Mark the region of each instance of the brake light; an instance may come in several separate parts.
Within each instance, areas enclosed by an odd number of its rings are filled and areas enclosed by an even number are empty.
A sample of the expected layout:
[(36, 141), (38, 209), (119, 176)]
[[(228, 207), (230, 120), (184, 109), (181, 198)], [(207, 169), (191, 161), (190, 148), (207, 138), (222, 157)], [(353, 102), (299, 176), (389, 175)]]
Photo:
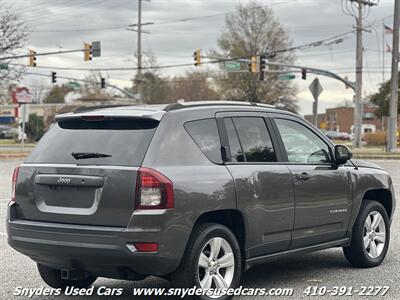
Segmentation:
[(136, 191), (136, 209), (169, 209), (174, 207), (174, 203), (173, 184), (167, 177), (160, 173), (152, 169), (141, 167), (138, 172), (137, 184)]
[(18, 176), (20, 167), (16, 167), (13, 172), (12, 181), (12, 191), (11, 202), (15, 202), (16, 200), (16, 188)]
[(82, 116), (81, 118), (86, 121), (104, 121), (105, 119), (105, 117), (100, 115), (90, 115), (86, 116)]

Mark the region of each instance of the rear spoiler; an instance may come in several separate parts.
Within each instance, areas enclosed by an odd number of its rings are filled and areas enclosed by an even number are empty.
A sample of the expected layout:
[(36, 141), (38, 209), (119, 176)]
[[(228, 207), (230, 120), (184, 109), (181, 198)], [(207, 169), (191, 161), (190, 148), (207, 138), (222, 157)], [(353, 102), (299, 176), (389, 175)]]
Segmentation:
[(127, 109), (125, 110), (121, 109), (115, 110), (117, 109), (94, 109), (90, 110), (77, 111), (58, 115), (55, 116), (55, 121), (59, 121), (69, 119), (77, 118), (90, 117), (101, 116), (107, 119), (112, 118), (140, 118), (149, 119), (153, 120), (160, 121), (166, 112), (164, 111), (154, 111), (139, 109)]

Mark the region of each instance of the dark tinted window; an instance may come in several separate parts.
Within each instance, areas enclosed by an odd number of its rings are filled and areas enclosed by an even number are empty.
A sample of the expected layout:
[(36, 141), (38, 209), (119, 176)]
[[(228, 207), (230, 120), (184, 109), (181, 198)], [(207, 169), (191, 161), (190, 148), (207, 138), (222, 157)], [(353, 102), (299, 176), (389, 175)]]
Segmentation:
[(225, 118), (224, 121), (229, 141), (229, 146), (231, 154), (231, 161), (234, 162), (243, 162), (244, 160), (243, 152), (242, 151), (235, 127), (231, 118)]
[(210, 161), (217, 163), (222, 163), (221, 152), (221, 147), (219, 135), (217, 127), (216, 120), (212, 118), (213, 119), (206, 119), (188, 122), (184, 126), (187, 131), (201, 150), (207, 157)]
[(247, 162), (276, 162), (276, 157), (275, 153), (270, 136), (267, 129), (264, 119), (260, 117), (238, 117), (233, 119), (245, 156)]
[[(40, 141), (37, 146), (27, 159), (27, 163), (62, 163), (101, 165), (140, 166), (143, 160), (148, 147), (154, 133), (158, 125), (158, 121), (127, 118), (117, 118), (115, 119), (107, 119), (100, 121), (86, 121), (82, 119), (75, 119), (64, 121), (54, 124), (51, 128)], [(104, 157), (80, 159), (76, 159), (70, 154), (74, 152), (79, 152), (100, 153), (110, 155), (110, 157)]]

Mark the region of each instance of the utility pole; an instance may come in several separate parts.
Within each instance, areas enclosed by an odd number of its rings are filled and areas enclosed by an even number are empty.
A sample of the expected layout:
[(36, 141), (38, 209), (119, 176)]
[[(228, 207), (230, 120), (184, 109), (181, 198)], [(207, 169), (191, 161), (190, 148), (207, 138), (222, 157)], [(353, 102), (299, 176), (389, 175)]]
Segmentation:
[[(143, 83), (142, 68), (143, 70), (142, 61), (142, 42), (141, 35), (144, 34), (149, 34), (150, 32), (144, 30), (141, 28), (145, 25), (150, 25), (155, 24), (152, 22), (142, 23), (142, 4), (143, 0), (138, 0), (138, 20), (136, 24), (130, 24), (127, 29), (127, 30), (137, 32), (137, 65), (136, 82), (138, 93), (137, 91), (138, 97), (138, 102), (141, 103), (143, 102)], [(150, 0), (144, 0), (145, 1), (150, 2)]]
[(363, 24), (362, 20), (363, 16), (363, 6), (359, 0), (358, 3), (358, 14), (356, 26), (357, 33), (356, 50), (356, 95), (355, 99), (354, 120), (355, 135), (354, 144), (355, 148), (361, 148), (362, 132), (362, 127), (363, 105), (362, 97), (363, 63), (363, 42), (362, 38), (363, 34)]
[(143, 102), (143, 98), (142, 71), (142, 47), (141, 43), (142, 25), (142, 19), (141, 21), (142, 15), (142, 0), (138, 0), (138, 8), (137, 37), (137, 81), (138, 93), (139, 97), (138, 102), (141, 103)]
[(391, 82), (391, 88), (390, 107), (388, 130), (388, 151), (392, 152), (396, 151), (397, 147), (397, 130), (398, 108), (399, 85), (398, 84), (399, 78), (398, 74), (399, 68), (399, 37), (400, 15), (400, 0), (395, 0), (394, 9), (393, 39), (392, 55)]
[(361, 141), (362, 139), (362, 131), (363, 109), (362, 89), (363, 83), (363, 29), (363, 20), (369, 13), (369, 9), (373, 6), (378, 4), (378, 0), (342, 0), (342, 8), (345, 14), (352, 16), (356, 19), (356, 81), (354, 111), (354, 139), (353, 144), (355, 148), (360, 148), (362, 145)]

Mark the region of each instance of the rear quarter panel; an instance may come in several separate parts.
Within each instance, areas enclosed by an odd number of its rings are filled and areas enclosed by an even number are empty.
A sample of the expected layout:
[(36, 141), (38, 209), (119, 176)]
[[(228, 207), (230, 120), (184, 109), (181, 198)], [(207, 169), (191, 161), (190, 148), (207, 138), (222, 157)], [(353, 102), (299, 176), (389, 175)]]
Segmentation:
[[(175, 208), (161, 212), (162, 218), (163, 233), (160, 248), (164, 254), (169, 254), (175, 257), (182, 257), (195, 222), (202, 214), (211, 211), (236, 208), (236, 197), (233, 179), (225, 166), (212, 163), (201, 151), (183, 127), (184, 122), (214, 117), (214, 113), (208, 111), (185, 109), (184, 112), (169, 112), (164, 116), (153, 138), (143, 163), (144, 167), (155, 169), (165, 175), (174, 183)], [(153, 226), (158, 221), (153, 218), (146, 218), (152, 211), (146, 211), (146, 216), (142, 215), (140, 211), (136, 211), (132, 217), (130, 226), (136, 227), (140, 222), (141, 226)], [(152, 212), (157, 215), (161, 219), (160, 212)]]

